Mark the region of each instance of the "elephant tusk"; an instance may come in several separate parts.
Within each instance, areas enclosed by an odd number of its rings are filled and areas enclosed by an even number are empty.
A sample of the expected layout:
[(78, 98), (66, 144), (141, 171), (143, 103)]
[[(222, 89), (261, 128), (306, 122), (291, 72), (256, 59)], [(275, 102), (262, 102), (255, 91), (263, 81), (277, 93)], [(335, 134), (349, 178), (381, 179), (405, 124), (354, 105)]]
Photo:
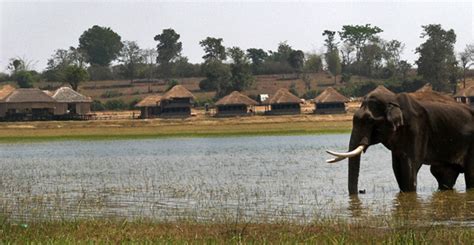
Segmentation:
[(326, 160), (327, 163), (333, 163), (338, 162), (347, 158), (343, 157), (338, 157), (336, 158)]
[(340, 158), (344, 158), (353, 157), (359, 155), (363, 152), (364, 148), (364, 146), (363, 145), (359, 145), (357, 148), (352, 151), (345, 153), (341, 153), (335, 152), (328, 150), (326, 152), (332, 155), (338, 157), (335, 159)]

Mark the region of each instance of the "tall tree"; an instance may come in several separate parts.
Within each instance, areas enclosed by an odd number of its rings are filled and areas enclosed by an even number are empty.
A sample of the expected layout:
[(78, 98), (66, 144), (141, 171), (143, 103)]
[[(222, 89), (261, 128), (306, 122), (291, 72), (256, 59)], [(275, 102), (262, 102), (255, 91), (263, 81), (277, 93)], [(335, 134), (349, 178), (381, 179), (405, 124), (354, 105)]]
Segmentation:
[(338, 32), (341, 39), (343, 41), (350, 44), (350, 45), (354, 46), (356, 53), (356, 62), (360, 61), (361, 57), (360, 49), (365, 46), (367, 42), (377, 38), (377, 34), (384, 31), (380, 28), (374, 25), (373, 27), (369, 24), (364, 25), (344, 25), (341, 31)]
[(449, 91), (449, 87), (448, 80), (453, 79), (452, 75), (456, 65), (456, 61), (453, 47), (456, 40), (456, 33), (451, 29), (446, 31), (438, 24), (432, 24), (428, 25), (422, 26), (423, 30), (421, 37), (423, 38), (427, 37), (426, 41), (419, 46), (416, 51), (420, 56), (416, 63), (418, 67), (417, 71), (426, 81), (432, 83), (434, 89), (438, 91)]
[(334, 83), (336, 84), (337, 80), (337, 76), (341, 73), (341, 59), (340, 61), (338, 46), (337, 48), (338, 43), (335, 42), (335, 31), (325, 30), (322, 35), (326, 37), (325, 41), (325, 45), (327, 49), (325, 55), (325, 59), (327, 66), (328, 69), (334, 77)]
[(68, 48), (70, 49), (60, 49), (56, 50), (54, 54), (48, 59), (47, 66), (43, 74), (43, 75), (46, 80), (64, 82), (65, 80), (64, 73), (67, 66), (74, 65), (84, 68), (84, 55), (77, 49), (73, 47)]
[(166, 76), (171, 75), (172, 63), (176, 58), (180, 56), (182, 49), (182, 42), (179, 42), (180, 35), (176, 33), (173, 29), (169, 28), (170, 29), (164, 29), (161, 34), (154, 36), (154, 40), (159, 42), (157, 45), (157, 49), (158, 55), (156, 59), (157, 62), (160, 67), (160, 71)]
[(79, 41), (79, 49), (86, 54), (86, 59), (91, 65), (108, 66), (111, 62), (117, 58), (123, 46), (121, 41), (121, 37), (110, 28), (108, 27), (101, 27), (95, 24), (93, 27), (87, 30), (80, 36)]
[(314, 53), (309, 53), (305, 55), (306, 59), (304, 63), (304, 71), (307, 72), (320, 72), (322, 69), (322, 62), (321, 55)]
[(125, 76), (126, 77), (133, 80), (135, 77), (137, 73), (138, 65), (142, 63), (144, 60), (143, 52), (135, 41), (124, 41), (123, 43), (124, 45), (120, 53), (120, 57), (119, 58), (122, 63), (123, 61), (123, 72)]
[(463, 80), (463, 88), (466, 88), (466, 74), (469, 69), (473, 64), (474, 66), (474, 44), (470, 44), (466, 46), (466, 47), (463, 51), (459, 53), (459, 60), (461, 65)]
[(288, 62), (293, 69), (299, 74), (302, 70), (304, 63), (305, 56), (304, 55), (303, 51), (299, 50), (292, 50), (289, 55), (288, 60)]
[[(242, 91), (248, 88), (252, 85), (254, 79), (251, 72), (250, 68), (250, 64), (247, 56), (246, 56), (244, 51), (237, 47), (233, 47), (228, 49), (227, 53), (228, 53), (232, 60), (232, 63), (230, 64), (231, 74), (231, 78), (232, 90)], [(225, 92), (231, 92), (230, 90)]]
[(204, 48), (205, 54), (202, 58), (206, 61), (213, 60), (224, 61), (227, 57), (225, 48), (222, 44), (223, 40), (224, 39), (220, 38), (207, 37), (207, 38), (201, 41), (200, 40), (200, 45)]
[(254, 74), (259, 74), (262, 68), (262, 66), (265, 60), (268, 56), (267, 51), (266, 53), (263, 49), (249, 48), (251, 49), (247, 49), (247, 57), (251, 60), (252, 64), (251, 66)]

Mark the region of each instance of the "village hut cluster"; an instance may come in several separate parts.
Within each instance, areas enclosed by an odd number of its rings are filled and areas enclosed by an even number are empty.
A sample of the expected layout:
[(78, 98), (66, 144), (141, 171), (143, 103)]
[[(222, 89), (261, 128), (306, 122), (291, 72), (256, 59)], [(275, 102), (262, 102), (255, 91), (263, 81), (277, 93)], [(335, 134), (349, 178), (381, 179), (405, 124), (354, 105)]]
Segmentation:
[(90, 114), (90, 108), (92, 101), (90, 97), (87, 97), (75, 91), (69, 87), (61, 87), (54, 91), (45, 91), (35, 88), (21, 88), (17, 89), (9, 85), (5, 85), (0, 91), (0, 120), (49, 120), (54, 119), (58, 120), (69, 119), (87, 119)]
[[(251, 98), (237, 91), (234, 91), (216, 102), (214, 116), (219, 117), (246, 116), (254, 115), (256, 111), (256, 106), (261, 105), (265, 107), (264, 115), (289, 115), (301, 113), (301, 108), (302, 100), (285, 89), (281, 88), (272, 95), (259, 103)], [(181, 85), (176, 85), (162, 96), (158, 95), (151, 95), (145, 98), (135, 106), (141, 110), (140, 118), (169, 117), (187, 117), (191, 115), (191, 110), (194, 98), (193, 94)], [(346, 113), (346, 103), (350, 100), (332, 88), (328, 88), (315, 99), (315, 106), (314, 113), (323, 114)]]

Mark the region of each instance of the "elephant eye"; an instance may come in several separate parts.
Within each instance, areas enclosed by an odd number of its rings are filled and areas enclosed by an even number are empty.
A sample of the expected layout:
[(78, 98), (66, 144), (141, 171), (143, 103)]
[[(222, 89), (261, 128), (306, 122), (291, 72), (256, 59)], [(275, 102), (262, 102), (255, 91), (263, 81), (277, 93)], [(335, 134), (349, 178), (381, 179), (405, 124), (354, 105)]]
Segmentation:
[(374, 100), (370, 100), (369, 102), (368, 100), (368, 107), (369, 109), (374, 115), (379, 116), (383, 114), (384, 114), (384, 104), (379, 101)]

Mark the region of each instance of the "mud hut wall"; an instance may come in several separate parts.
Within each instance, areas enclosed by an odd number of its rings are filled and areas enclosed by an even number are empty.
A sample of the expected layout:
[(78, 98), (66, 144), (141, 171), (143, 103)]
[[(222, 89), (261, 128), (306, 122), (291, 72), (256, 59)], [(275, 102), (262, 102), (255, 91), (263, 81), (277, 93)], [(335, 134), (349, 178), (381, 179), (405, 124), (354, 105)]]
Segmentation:
[(91, 111), (91, 102), (81, 102), (76, 104), (76, 113), (80, 115), (84, 115), (90, 113)]
[(58, 103), (57, 102), (56, 107), (54, 111), (54, 115), (63, 115), (67, 114), (67, 103)]
[(30, 111), (33, 109), (50, 109), (53, 114), (58, 103), (56, 102), (37, 102), (33, 103), (28, 102), (24, 103), (5, 103), (5, 112), (8, 112), (8, 110), (13, 109), (17, 111), (17, 113), (27, 113), (25, 112)]

